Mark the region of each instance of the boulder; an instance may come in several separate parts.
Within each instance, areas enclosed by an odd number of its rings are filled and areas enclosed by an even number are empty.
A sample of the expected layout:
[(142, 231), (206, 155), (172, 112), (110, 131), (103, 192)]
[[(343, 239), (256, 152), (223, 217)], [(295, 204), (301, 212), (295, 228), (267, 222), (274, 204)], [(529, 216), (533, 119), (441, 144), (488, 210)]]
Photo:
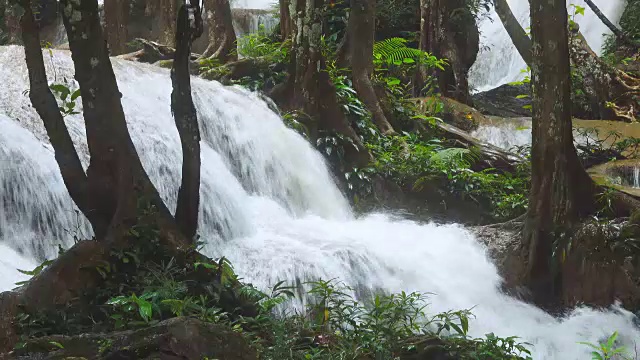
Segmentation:
[(473, 95), (474, 106), (481, 112), (486, 115), (490, 115), (504, 117), (531, 117), (531, 110), (524, 107), (531, 105), (531, 97), (521, 98), (517, 96), (524, 95), (530, 96), (531, 92), (530, 84), (516, 85), (505, 84), (493, 89)]

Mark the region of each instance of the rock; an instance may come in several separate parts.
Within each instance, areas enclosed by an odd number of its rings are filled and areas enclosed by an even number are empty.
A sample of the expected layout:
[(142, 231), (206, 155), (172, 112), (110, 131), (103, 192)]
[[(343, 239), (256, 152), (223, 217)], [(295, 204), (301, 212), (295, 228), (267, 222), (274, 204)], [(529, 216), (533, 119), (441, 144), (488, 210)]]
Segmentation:
[[(570, 241), (572, 245), (563, 262), (562, 279), (562, 307), (572, 308), (581, 304), (596, 307), (607, 307), (619, 300), (625, 308), (636, 308), (640, 303), (640, 285), (637, 280), (640, 274), (640, 267), (630, 256), (630, 252), (623, 249), (623, 229), (636, 225), (629, 225), (625, 222), (618, 220), (605, 225), (588, 222), (576, 228)], [(496, 265), (503, 279), (503, 290), (508, 294), (526, 301), (528, 297), (528, 290), (522, 286), (525, 280), (528, 257), (526, 248), (522, 246), (520, 228), (491, 225), (471, 228), (471, 232), (487, 247), (488, 253)], [(630, 234), (640, 233), (636, 227)]]
[(194, 318), (179, 317), (167, 320), (146, 328), (102, 334), (85, 334), (74, 336), (54, 335), (27, 341), (25, 347), (4, 356), (0, 355), (0, 359), (66, 359), (75, 358), (112, 360), (143, 360), (147, 359), (188, 360), (216, 359), (223, 360), (252, 360), (257, 359), (257, 353), (241, 335), (225, 325), (206, 323)]
[(97, 286), (99, 279), (98, 273), (91, 270), (100, 266), (107, 257), (107, 251), (103, 244), (97, 241), (81, 241), (68, 250), (49, 266), (45, 268), (42, 272), (30, 280), (28, 284), (15, 291), (0, 293), (0, 353), (8, 351), (13, 348), (17, 339), (14, 319), (20, 307), (27, 311), (54, 311), (57, 306), (63, 306), (86, 291)]
[(453, 360), (458, 358), (449, 354), (445, 346), (446, 344), (442, 339), (428, 335), (424, 335), (416, 338), (411, 338), (406, 341), (407, 346), (403, 346), (405, 350), (399, 356), (399, 360)]
[(523, 107), (531, 105), (531, 101), (530, 97), (518, 99), (517, 97), (521, 95), (526, 95), (530, 96), (531, 92), (531, 88), (529, 84), (517, 85), (513, 85), (505, 84), (488, 91), (478, 93), (472, 96), (474, 105), (482, 114), (504, 117), (530, 117), (532, 111)]

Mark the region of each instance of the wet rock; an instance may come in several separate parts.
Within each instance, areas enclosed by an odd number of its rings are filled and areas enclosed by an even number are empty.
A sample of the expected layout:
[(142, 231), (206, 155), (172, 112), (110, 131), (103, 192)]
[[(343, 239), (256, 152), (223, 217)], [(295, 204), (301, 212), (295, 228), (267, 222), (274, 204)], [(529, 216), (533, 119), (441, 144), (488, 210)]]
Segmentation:
[[(562, 307), (572, 308), (581, 304), (596, 307), (607, 307), (619, 300), (625, 308), (636, 308), (640, 304), (639, 261), (631, 248), (624, 247), (640, 234), (640, 228), (635, 224), (619, 219), (607, 223), (589, 222), (577, 227), (572, 233), (570, 250), (565, 253), (562, 270)], [(480, 242), (486, 246), (489, 255), (496, 265), (504, 281), (502, 286), (505, 293), (527, 301), (529, 293), (523, 285), (526, 275), (526, 266), (528, 260), (527, 249), (521, 242), (522, 223), (513, 222), (510, 224), (475, 227), (470, 229)]]
[(472, 96), (474, 105), (482, 114), (504, 117), (526, 117), (531, 116), (531, 110), (524, 108), (528, 105), (532, 105), (530, 97), (518, 99), (519, 95), (526, 95), (530, 96), (531, 92), (531, 88), (529, 84), (517, 85), (504, 84), (494, 89), (476, 94)]

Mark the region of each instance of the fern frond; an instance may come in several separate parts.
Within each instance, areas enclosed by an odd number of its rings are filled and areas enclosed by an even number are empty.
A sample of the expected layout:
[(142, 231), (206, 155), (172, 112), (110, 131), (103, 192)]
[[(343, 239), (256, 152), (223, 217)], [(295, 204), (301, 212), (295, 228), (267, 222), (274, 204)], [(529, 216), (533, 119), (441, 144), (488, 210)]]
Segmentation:
[(433, 162), (441, 162), (448, 163), (454, 161), (465, 161), (469, 163), (473, 163), (479, 160), (480, 154), (478, 150), (473, 148), (472, 149), (460, 148), (448, 148), (439, 151), (433, 154), (430, 159)]

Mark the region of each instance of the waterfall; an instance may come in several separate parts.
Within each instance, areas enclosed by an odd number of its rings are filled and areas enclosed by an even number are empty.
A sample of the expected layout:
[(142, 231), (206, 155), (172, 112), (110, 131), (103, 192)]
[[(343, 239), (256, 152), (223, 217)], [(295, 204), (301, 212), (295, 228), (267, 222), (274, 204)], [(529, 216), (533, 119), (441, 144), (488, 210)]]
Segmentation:
[[(518, 335), (533, 345), (535, 359), (585, 359), (590, 351), (577, 341), (596, 342), (619, 330), (622, 342), (632, 349), (640, 340), (632, 313), (617, 307), (607, 310), (577, 308), (562, 318), (555, 318), (535, 307), (502, 294), (499, 289), (501, 278), (486, 252), (469, 231), (458, 225), (421, 224), (379, 213), (355, 218), (346, 201), (334, 183), (321, 156), (302, 137), (285, 127), (279, 117), (256, 95), (241, 89), (193, 78), (193, 91), (202, 133), (202, 171), (200, 235), (206, 242), (204, 252), (213, 257), (226, 256), (244, 280), (266, 290), (279, 280), (338, 278), (361, 290), (414, 291), (431, 292), (429, 311), (434, 312), (474, 307), (470, 335), (482, 337), (490, 331), (500, 336)], [(75, 215), (74, 206), (66, 191), (40, 121), (23, 92), (29, 85), (21, 47), (0, 47), (0, 77), (5, 81), (0, 90), (0, 180), (0, 261), (1, 289), (8, 289), (21, 278), (14, 268), (27, 268), (57, 254), (57, 245), (72, 246), (74, 236), (91, 236), (86, 220)], [(145, 168), (170, 208), (174, 208), (180, 179), (181, 149), (170, 110), (171, 85), (168, 71), (148, 65), (113, 59), (130, 132)], [(73, 69), (69, 53), (54, 50), (54, 57), (46, 60), (52, 83), (72, 79)], [(86, 167), (87, 153), (81, 116), (71, 116), (65, 120)]]
[[(494, 9), (491, 9), (489, 17), (480, 23), (481, 41), (481, 51), (470, 72), (470, 82), (475, 91), (486, 91), (506, 83), (521, 80), (523, 76), (521, 70), (526, 69), (526, 65), (520, 56), (503, 26)], [(577, 16), (576, 21), (580, 26), (581, 31), (594, 51), (600, 55), (604, 41), (603, 34), (610, 33), (609, 29), (604, 25), (584, 2), (584, 0), (571, 0), (566, 3), (586, 7), (584, 16)], [(594, 0), (594, 2), (605, 15), (614, 23), (618, 22), (626, 4), (626, 0)], [(524, 28), (529, 27), (529, 0), (508, 0), (511, 10)]]
[(279, 23), (279, 18), (269, 11), (252, 9), (232, 9), (233, 25), (236, 35), (241, 36), (262, 31), (266, 34), (270, 34)]
[(275, 0), (231, 0), (231, 8), (250, 9), (258, 9), (267, 10), (277, 5), (279, 1)]

